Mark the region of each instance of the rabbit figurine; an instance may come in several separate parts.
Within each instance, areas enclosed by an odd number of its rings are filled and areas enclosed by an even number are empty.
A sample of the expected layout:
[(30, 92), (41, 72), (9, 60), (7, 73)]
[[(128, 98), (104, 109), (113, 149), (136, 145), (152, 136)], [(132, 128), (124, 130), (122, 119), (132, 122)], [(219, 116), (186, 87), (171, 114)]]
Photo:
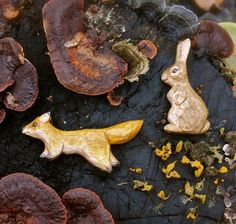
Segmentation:
[(192, 88), (189, 82), (187, 70), (187, 60), (189, 53), (191, 45), (190, 38), (180, 42), (177, 47), (176, 60), (172, 66), (165, 70), (161, 77), (162, 81), (171, 86), (171, 88), (167, 95), (168, 100), (171, 104), (171, 108), (168, 114), (168, 123), (164, 128), (165, 131), (170, 133), (187, 134), (201, 134), (207, 132), (210, 126), (208, 119), (208, 110), (204, 102), (201, 98)]

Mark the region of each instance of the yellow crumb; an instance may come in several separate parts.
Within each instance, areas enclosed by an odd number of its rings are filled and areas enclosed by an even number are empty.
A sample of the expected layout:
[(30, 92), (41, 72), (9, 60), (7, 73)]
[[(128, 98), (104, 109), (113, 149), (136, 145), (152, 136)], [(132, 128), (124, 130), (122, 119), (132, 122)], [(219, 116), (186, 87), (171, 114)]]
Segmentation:
[(206, 199), (206, 195), (202, 194), (196, 194), (193, 196), (197, 199), (201, 200), (202, 204), (205, 204)]
[(187, 181), (184, 188), (185, 190), (185, 194), (191, 198), (193, 198), (194, 194), (194, 187), (190, 185), (189, 181)]
[(224, 174), (228, 172), (228, 168), (224, 166), (222, 166), (218, 171), (219, 173)]
[(142, 174), (142, 168), (130, 168), (129, 170), (138, 174)]
[(138, 180), (134, 180), (133, 183), (134, 183), (134, 187), (132, 187), (136, 190), (137, 188), (137, 190), (149, 192), (150, 191), (153, 189), (153, 185), (149, 184), (147, 183), (149, 182), (143, 182)]
[(190, 158), (189, 160), (186, 156), (183, 156), (181, 162), (183, 164), (190, 164), (191, 160), (190, 162)]
[(214, 184), (217, 185), (219, 184), (219, 179), (218, 178), (214, 180)]
[(200, 177), (204, 169), (204, 166), (199, 162), (201, 161), (196, 160), (191, 162), (190, 163), (193, 168), (197, 168), (197, 170), (195, 170), (195, 177)]
[(182, 152), (181, 151), (183, 147), (183, 141), (179, 141), (177, 145), (176, 146), (176, 153)]
[(195, 213), (191, 211), (187, 214), (187, 219), (192, 220), (196, 220), (197, 217)]
[(167, 160), (170, 156), (172, 154), (171, 145), (172, 147), (171, 143), (167, 143), (166, 145), (162, 146), (162, 149), (157, 148), (155, 151), (156, 155), (162, 159), (163, 160)]
[(166, 196), (164, 191), (160, 191), (157, 195), (158, 197), (164, 201), (168, 200), (170, 196), (170, 194), (167, 196)]

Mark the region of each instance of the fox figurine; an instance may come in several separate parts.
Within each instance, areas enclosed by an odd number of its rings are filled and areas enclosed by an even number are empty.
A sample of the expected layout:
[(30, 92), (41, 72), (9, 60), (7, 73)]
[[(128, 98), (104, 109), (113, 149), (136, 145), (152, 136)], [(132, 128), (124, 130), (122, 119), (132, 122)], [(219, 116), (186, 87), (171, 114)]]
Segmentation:
[(66, 154), (78, 154), (82, 156), (87, 160), (93, 165), (98, 168), (104, 171), (112, 172), (112, 166), (118, 166), (119, 162), (112, 153), (110, 145), (115, 144), (121, 144), (126, 143), (132, 139), (138, 134), (141, 129), (143, 124), (143, 120), (137, 120), (129, 121), (117, 124), (113, 126), (107, 128), (95, 129), (87, 129), (72, 131), (66, 131), (60, 130), (53, 126), (51, 122), (51, 118), (50, 111), (38, 117), (30, 123), (23, 128), (22, 133), (27, 135), (41, 140), (44, 142), (45, 146), (44, 152), (40, 156), (41, 158), (54, 159), (63, 153)]

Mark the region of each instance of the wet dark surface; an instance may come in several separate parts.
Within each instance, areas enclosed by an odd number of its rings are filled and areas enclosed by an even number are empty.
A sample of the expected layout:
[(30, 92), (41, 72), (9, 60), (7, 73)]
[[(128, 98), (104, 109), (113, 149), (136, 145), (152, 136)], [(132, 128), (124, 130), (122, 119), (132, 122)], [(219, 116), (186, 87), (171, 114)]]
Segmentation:
[[(156, 59), (151, 62), (151, 68), (149, 73), (141, 78), (139, 82), (125, 84), (118, 90), (125, 98), (124, 103), (118, 108), (110, 106), (105, 96), (91, 97), (80, 95), (70, 91), (61, 86), (54, 75), (47, 51), (46, 42), (42, 26), (41, 16), (42, 0), (37, 0), (32, 3), (18, 22), (15, 22), (10, 34), (24, 47), (25, 55), (35, 66), (38, 72), (40, 89), (39, 97), (33, 108), (26, 112), (20, 113), (8, 111), (6, 120), (0, 126), (0, 177), (15, 172), (24, 172), (34, 175), (55, 189), (61, 195), (69, 189), (77, 187), (85, 187), (98, 193), (117, 222), (123, 224), (142, 224), (151, 223), (174, 224), (191, 223), (185, 219), (189, 208), (199, 205), (199, 217), (196, 223), (201, 224), (217, 224), (225, 209), (221, 197), (214, 207), (209, 210), (207, 202), (203, 207), (195, 202), (184, 205), (180, 202), (183, 194), (178, 191), (183, 188), (186, 179), (193, 181), (193, 175), (189, 170), (177, 165), (177, 169), (183, 178), (181, 180), (167, 181), (159, 168), (166, 164), (156, 158), (153, 151), (148, 145), (148, 141), (166, 139), (174, 143), (181, 139), (196, 142), (200, 140), (206, 140), (214, 145), (221, 143), (219, 135), (219, 127), (225, 127), (226, 131), (236, 129), (236, 102), (232, 95), (230, 87), (207, 58), (196, 58), (192, 53), (189, 59), (189, 76), (193, 87), (204, 85), (202, 96), (208, 106), (210, 114), (210, 119), (212, 126), (206, 136), (179, 136), (166, 134), (163, 130), (163, 125), (155, 125), (170, 108), (166, 98), (168, 87), (160, 81), (160, 76), (163, 70), (173, 63), (175, 52), (175, 44), (171, 43), (160, 44), (160, 50)], [(73, 130), (84, 128), (94, 128), (108, 126), (123, 121), (133, 119), (144, 119), (145, 123), (141, 132), (136, 138), (127, 144), (119, 146), (113, 146), (112, 151), (121, 163), (119, 167), (114, 169), (113, 174), (106, 174), (89, 165), (84, 159), (77, 155), (63, 156), (53, 161), (49, 161), (39, 158), (44, 146), (40, 141), (28, 137), (21, 134), (22, 127), (38, 116), (47, 111), (51, 111), (54, 125), (60, 129)], [(146, 180), (154, 185), (156, 189), (149, 193), (138, 192), (133, 190), (132, 183), (133, 179)], [(157, 198), (156, 193), (164, 189), (172, 194), (170, 198), (163, 207), (158, 213), (154, 208), (162, 202)], [(209, 198), (215, 195), (215, 188), (211, 180), (207, 180), (206, 192)], [(129, 167), (143, 167), (143, 175), (135, 175), (129, 171)], [(142, 34), (134, 31), (139, 29), (140, 19), (134, 25), (130, 36)], [(226, 186), (233, 184), (233, 174), (227, 177)], [(180, 154), (174, 157), (167, 162), (181, 158)]]

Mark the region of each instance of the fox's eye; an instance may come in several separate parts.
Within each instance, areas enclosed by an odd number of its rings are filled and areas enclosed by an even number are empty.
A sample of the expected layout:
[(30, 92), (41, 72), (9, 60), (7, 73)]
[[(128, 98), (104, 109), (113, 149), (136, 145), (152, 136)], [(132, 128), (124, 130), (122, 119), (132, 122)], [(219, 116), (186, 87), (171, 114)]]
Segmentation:
[(173, 74), (177, 73), (178, 69), (176, 68), (175, 67), (172, 71), (172, 73), (175, 73)]
[(32, 125), (33, 127), (37, 127), (38, 125), (35, 121)]

